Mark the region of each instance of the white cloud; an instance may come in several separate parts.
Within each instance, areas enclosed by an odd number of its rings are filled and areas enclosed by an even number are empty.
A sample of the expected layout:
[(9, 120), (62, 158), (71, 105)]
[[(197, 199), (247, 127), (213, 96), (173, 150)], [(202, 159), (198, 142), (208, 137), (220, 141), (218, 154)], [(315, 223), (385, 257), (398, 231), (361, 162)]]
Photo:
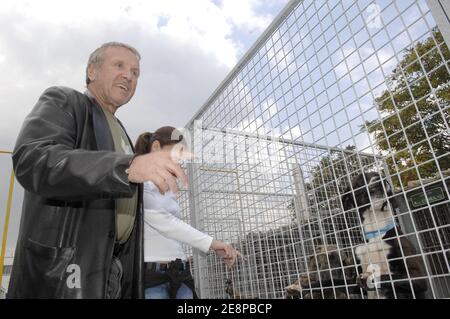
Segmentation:
[(223, 0), (221, 6), (224, 14), (226, 18), (230, 20), (237, 26), (246, 28), (250, 30), (262, 30), (266, 28), (268, 24), (273, 20), (273, 16), (268, 14), (258, 15), (255, 11), (256, 7), (262, 2), (259, 0), (248, 0), (244, 1), (228, 0)]
[(263, 120), (259, 117), (257, 118), (247, 118), (242, 121), (238, 127), (239, 130), (243, 132), (263, 134), (264, 136), (264, 132), (260, 132), (262, 131), (260, 130), (264, 128), (263, 124)]
[[(0, 5), (0, 10), (4, 12), (8, 11), (25, 19), (19, 23), (13, 23), (12, 27), (20, 38), (32, 40), (35, 35), (32, 25), (38, 23), (42, 23), (48, 26), (53, 26), (56, 33), (63, 26), (73, 29), (82, 29), (96, 33), (98, 29), (105, 25), (132, 24), (139, 26), (143, 35), (156, 32), (161, 32), (181, 42), (193, 42), (207, 52), (213, 52), (221, 62), (231, 68), (236, 63), (236, 50), (235, 45), (229, 37), (232, 28), (221, 9), (211, 2), (206, 0), (187, 1), (177, 0), (153, 1), (124, 1), (114, 0), (90, 1), (86, 0), (76, 1), (65, 1), (43, 0), (41, 1), (31, 1), (5, 2)], [(164, 26), (157, 25), (161, 16), (168, 20)]]
[(275, 116), (275, 115), (278, 111), (278, 107), (276, 103), (273, 103), (269, 108), (269, 113), (271, 117)]
[(290, 131), (291, 131), (292, 139), (295, 140), (299, 139), (302, 135), (301, 131), (300, 126), (296, 125), (297, 126), (292, 127)]

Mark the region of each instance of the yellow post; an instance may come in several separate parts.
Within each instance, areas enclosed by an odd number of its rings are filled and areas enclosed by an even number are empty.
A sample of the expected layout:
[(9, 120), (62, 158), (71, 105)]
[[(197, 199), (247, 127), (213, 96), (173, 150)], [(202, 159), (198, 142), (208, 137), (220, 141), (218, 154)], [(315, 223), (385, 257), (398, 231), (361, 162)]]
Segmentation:
[[(4, 266), (4, 260), (6, 249), (7, 234), (8, 232), (9, 220), (11, 207), (12, 199), (14, 184), (14, 171), (12, 170), (11, 174), (9, 192), (6, 211), (4, 228), (3, 231), (2, 246), (0, 256), (0, 287), (2, 287), (2, 283)], [(11, 152), (0, 151), (0, 153), (6, 153), (11, 154)]]

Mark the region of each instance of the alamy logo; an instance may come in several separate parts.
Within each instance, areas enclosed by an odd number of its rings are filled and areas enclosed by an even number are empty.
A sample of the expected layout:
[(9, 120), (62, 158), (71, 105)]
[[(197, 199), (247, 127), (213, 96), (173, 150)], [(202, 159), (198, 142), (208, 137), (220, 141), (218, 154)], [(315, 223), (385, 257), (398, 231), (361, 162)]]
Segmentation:
[(369, 14), (368, 18), (366, 19), (367, 27), (370, 28), (376, 28), (378, 29), (382, 27), (381, 14), (381, 9), (379, 5), (375, 4), (371, 4), (366, 10)]
[(70, 264), (67, 268), (67, 272), (71, 274), (67, 277), (66, 283), (68, 288), (72, 289), (75, 288), (81, 288), (81, 270), (79, 265), (75, 264)]

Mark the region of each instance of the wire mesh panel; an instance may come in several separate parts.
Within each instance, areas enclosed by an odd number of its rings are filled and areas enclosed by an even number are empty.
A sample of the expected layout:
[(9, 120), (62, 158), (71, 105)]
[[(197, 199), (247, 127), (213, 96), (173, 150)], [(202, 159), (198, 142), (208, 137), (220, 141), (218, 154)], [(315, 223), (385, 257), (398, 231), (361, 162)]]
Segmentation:
[(191, 186), (182, 204), (196, 226), (218, 239), (232, 243), (246, 256), (232, 268), (226, 268), (214, 254), (201, 255), (194, 252), (194, 273), (201, 298), (450, 298), (449, 244), (450, 237), (449, 185), (450, 181), (449, 91), (450, 81), (450, 52), (425, 1), (292, 1), (216, 91), (188, 125), (197, 162), (188, 166)]

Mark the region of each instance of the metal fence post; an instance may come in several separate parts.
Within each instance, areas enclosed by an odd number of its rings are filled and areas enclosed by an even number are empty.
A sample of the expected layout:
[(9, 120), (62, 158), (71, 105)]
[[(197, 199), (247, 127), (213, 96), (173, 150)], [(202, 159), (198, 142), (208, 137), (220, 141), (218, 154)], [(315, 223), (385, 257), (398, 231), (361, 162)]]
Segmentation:
[[(4, 225), (3, 230), (2, 243), (0, 255), (0, 289), (2, 286), (3, 275), (4, 269), (4, 261), (6, 249), (6, 244), (8, 235), (9, 221), (12, 201), (14, 186), (14, 181), (15, 177), (14, 170), (12, 170), (11, 173), (9, 188), (7, 204)], [(1, 153), (11, 154), (11, 152), (1, 151)]]
[(450, 2), (447, 0), (427, 0), (427, 3), (438, 26), (440, 30), (447, 45), (450, 47)]

